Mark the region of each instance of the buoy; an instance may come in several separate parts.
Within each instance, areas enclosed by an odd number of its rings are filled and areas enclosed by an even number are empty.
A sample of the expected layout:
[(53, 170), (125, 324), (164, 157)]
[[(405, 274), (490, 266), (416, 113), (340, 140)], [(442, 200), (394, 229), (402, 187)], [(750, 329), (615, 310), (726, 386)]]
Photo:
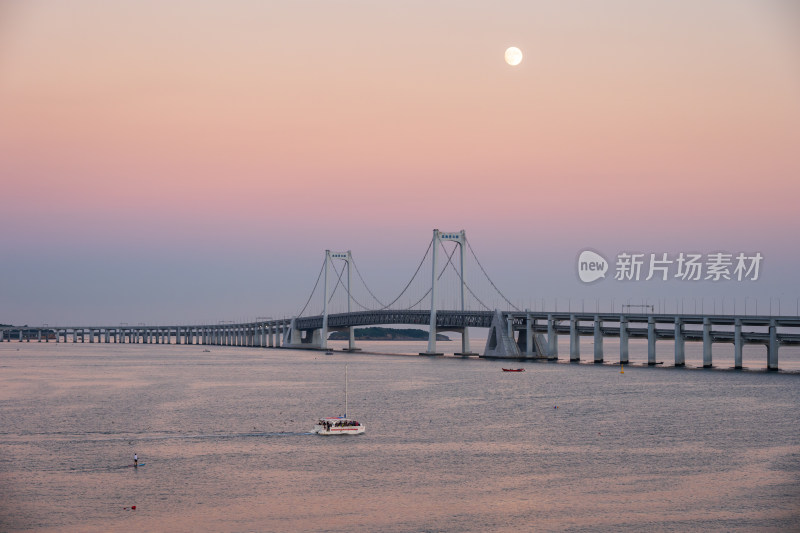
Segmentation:
[(624, 374), (623, 364), (621, 362), (620, 367), (620, 373), (623, 374)]
[(132, 510), (136, 510), (136, 506), (134, 505), (132, 506), (131, 507)]

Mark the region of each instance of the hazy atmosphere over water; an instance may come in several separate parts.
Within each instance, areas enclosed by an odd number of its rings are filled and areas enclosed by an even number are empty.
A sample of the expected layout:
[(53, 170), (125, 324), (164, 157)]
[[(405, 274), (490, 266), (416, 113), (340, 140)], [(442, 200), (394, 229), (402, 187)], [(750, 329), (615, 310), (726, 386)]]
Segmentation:
[[(3, 228), (0, 295), (0, 324), (191, 323), (287, 316), (299, 311), (314, 282), (325, 249), (352, 250), (368, 280), (387, 300), (398, 293), (423, 254), (433, 228), (465, 231), (486, 268), (517, 306), (594, 304), (595, 300), (689, 302), (740, 312), (746, 296), (764, 312), (798, 312), (797, 198), (800, 193), (800, 10), (795, 2), (778, 0), (495, 2), (340, 2), (76, 1), (5, 0), (0, 5), (0, 223)], [(589, 247), (613, 262), (619, 252), (760, 254), (764, 257), (758, 281), (615, 281), (613, 267), (605, 280), (583, 285), (576, 276), (576, 254)], [(502, 57), (510, 45), (522, 50), (523, 62), (511, 67)]]

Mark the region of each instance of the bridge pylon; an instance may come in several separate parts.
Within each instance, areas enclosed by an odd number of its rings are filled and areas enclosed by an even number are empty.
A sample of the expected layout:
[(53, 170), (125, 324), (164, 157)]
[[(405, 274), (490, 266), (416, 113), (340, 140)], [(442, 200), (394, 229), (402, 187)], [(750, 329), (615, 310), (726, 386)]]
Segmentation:
[(328, 323), (329, 312), (328, 305), (330, 298), (328, 276), (330, 263), (335, 259), (343, 260), (347, 264), (346, 287), (348, 297), (347, 304), (347, 312), (351, 313), (351, 281), (352, 255), (350, 250), (343, 252), (332, 252), (326, 249), (323, 270), (323, 304), (322, 327), (309, 333), (303, 338), (302, 332), (295, 327), (296, 319), (292, 320), (284, 346), (328, 350), (327, 342), (329, 331), (349, 331), (349, 341), (347, 351), (358, 351), (359, 349), (355, 347), (353, 327), (329, 328)]
[[(450, 241), (455, 242), (459, 245), (460, 257), (460, 292), (461, 312), (465, 311), (465, 291), (464, 268), (464, 259), (466, 240), (466, 235), (464, 229), (457, 232), (443, 232), (434, 228), (432, 247), (432, 271), (431, 304), (428, 346), (426, 353), (421, 351), (420, 355), (444, 355), (436, 350), (437, 322), (436, 289), (439, 275), (437, 265), (438, 249), (443, 241)], [(462, 350), (454, 355), (470, 356), (468, 355), (479, 355), (471, 351), (469, 339), (468, 328), (448, 328), (448, 331), (456, 331), (462, 334)]]

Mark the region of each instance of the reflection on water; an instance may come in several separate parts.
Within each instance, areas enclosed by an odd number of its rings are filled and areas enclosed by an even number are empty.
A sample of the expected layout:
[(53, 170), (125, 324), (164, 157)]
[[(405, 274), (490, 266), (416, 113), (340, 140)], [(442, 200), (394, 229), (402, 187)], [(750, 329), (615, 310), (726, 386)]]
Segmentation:
[[(798, 374), (630, 367), (622, 375), (614, 365), (524, 363), (528, 373), (501, 373), (504, 362), (474, 359), (393, 356), (214, 347), (207, 354), (198, 346), (7, 344), (0, 347), (0, 530), (56, 531), (163, 530), (190, 531), (621, 531), (662, 530), (787, 531), (800, 524), (800, 431)], [(349, 412), (367, 425), (363, 436), (321, 437), (309, 433), (317, 417), (341, 414), (344, 401), (343, 364), (349, 363)], [(379, 344), (382, 352), (415, 353), (416, 343)], [(146, 466), (128, 469), (134, 452)], [(452, 354), (461, 344), (439, 346)], [(782, 347), (781, 362), (793, 357)]]

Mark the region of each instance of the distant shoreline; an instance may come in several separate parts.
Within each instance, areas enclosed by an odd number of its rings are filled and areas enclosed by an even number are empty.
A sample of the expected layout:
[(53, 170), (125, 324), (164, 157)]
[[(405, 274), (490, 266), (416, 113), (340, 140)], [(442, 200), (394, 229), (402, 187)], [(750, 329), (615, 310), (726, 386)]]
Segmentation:
[[(354, 329), (354, 336), (356, 340), (379, 341), (409, 341), (428, 340), (428, 331), (417, 329), (399, 329), (376, 327), (367, 327)], [(347, 332), (337, 332), (330, 333), (328, 340), (348, 340), (349, 336)], [(448, 336), (441, 334), (436, 334), (436, 341), (447, 341), (451, 340)]]

